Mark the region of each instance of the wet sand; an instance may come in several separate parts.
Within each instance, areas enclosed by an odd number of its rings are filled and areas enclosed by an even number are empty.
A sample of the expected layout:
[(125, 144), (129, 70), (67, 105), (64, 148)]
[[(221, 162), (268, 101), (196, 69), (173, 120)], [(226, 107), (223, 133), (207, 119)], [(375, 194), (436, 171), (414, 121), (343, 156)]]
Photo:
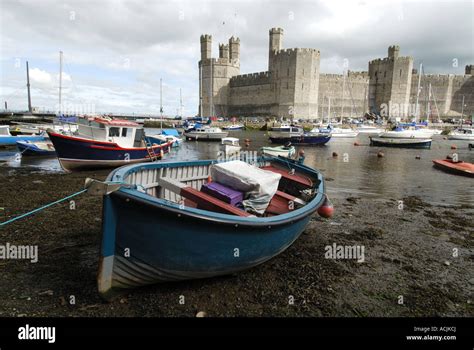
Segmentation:
[[(23, 260), (0, 260), (0, 316), (194, 316), (202, 310), (209, 316), (473, 316), (474, 258), (474, 206), (433, 206), (416, 197), (405, 197), (402, 210), (396, 197), (379, 200), (350, 196), (333, 200), (336, 210), (333, 219), (323, 219), (315, 215), (306, 230), (294, 244), (279, 256), (260, 266), (239, 274), (211, 279), (156, 285), (133, 290), (110, 303), (102, 301), (97, 292), (96, 280), (101, 234), (101, 198), (82, 194), (75, 199), (75, 210), (70, 210), (70, 203), (64, 203), (0, 229), (0, 244), (38, 245), (39, 261), (35, 263)], [(86, 176), (104, 180), (109, 171), (68, 174), (47, 174), (24, 169), (10, 169), (3, 167), (0, 171), (1, 190), (0, 205), (6, 215), (18, 215), (82, 189)], [(356, 245), (364, 247), (365, 259), (360, 263), (355, 260), (325, 258), (326, 246), (339, 245)]]

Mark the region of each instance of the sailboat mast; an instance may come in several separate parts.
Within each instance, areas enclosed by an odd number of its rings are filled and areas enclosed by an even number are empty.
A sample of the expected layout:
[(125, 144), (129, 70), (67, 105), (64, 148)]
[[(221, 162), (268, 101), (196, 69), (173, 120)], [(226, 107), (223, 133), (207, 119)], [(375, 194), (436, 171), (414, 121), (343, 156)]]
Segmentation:
[(330, 123), (331, 103), (331, 97), (328, 97), (328, 123)]
[(210, 117), (212, 117), (213, 113), (213, 62), (211, 57), (210, 74), (210, 78), (211, 80), (209, 86), (210, 84)]
[(202, 63), (199, 67), (199, 77), (200, 81), (199, 98), (200, 102), (199, 107), (199, 116), (202, 117), (203, 108), (202, 103), (203, 102), (202, 99)]
[(27, 80), (27, 84), (28, 102), (28, 110), (31, 114), (32, 112), (31, 98), (30, 87), (29, 72), (29, 68), (28, 61), (26, 61)]
[(163, 113), (162, 96), (162, 78), (160, 78), (160, 114), (161, 118), (160, 123), (160, 128), (163, 129)]
[(58, 106), (59, 115), (61, 114), (62, 106), (62, 78), (63, 52), (61, 51), (60, 50), (59, 55), (60, 68), (59, 75), (59, 108)]
[(415, 123), (418, 122), (420, 116), (419, 109), (419, 98), (421, 81), (422, 69), (422, 63), (420, 63), (419, 74), (418, 78), (417, 93), (415, 111)]
[(341, 110), (341, 120), (340, 118), (341, 124), (342, 124), (344, 109), (344, 102), (345, 86), (345, 72), (343, 69), (343, 82), (342, 93)]

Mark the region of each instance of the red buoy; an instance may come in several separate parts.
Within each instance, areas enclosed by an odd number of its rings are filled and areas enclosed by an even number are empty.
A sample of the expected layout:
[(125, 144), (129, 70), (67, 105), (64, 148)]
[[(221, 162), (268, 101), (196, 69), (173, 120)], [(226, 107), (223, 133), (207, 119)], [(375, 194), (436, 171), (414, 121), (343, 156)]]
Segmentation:
[(457, 150), (457, 146), (455, 145), (451, 145), (451, 149), (455, 150), (456, 148)]
[(326, 218), (331, 218), (334, 214), (334, 207), (328, 198), (327, 196), (322, 206), (317, 211), (320, 216)]
[(360, 143), (357, 141), (355, 141), (354, 144), (354, 146), (360, 146)]

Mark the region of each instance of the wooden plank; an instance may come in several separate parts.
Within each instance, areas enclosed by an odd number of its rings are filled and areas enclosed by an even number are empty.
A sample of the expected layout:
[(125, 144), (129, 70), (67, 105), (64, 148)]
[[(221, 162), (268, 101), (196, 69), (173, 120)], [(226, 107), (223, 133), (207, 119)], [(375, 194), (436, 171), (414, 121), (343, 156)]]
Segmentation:
[(265, 166), (261, 168), (261, 169), (269, 171), (280, 174), (284, 178), (291, 181), (298, 183), (305, 186), (309, 188), (313, 186), (312, 182), (309, 178), (296, 174), (291, 175), (288, 170), (284, 169), (280, 169), (271, 165), (269, 166)]

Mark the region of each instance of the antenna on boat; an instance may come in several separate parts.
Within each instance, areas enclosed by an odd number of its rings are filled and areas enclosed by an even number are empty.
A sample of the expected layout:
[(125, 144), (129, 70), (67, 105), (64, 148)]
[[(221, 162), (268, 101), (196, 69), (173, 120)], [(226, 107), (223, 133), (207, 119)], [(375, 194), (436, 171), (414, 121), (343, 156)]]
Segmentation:
[(160, 78), (160, 110), (161, 120), (160, 125), (161, 131), (163, 128), (163, 113), (162, 96), (162, 78)]
[(29, 72), (29, 68), (28, 61), (26, 61), (27, 80), (27, 84), (28, 100), (28, 109), (29, 113), (32, 113), (31, 97), (30, 88)]
[(61, 51), (59, 51), (59, 60), (60, 64), (59, 79), (59, 101), (58, 114), (61, 115), (62, 105), (62, 74), (63, 56), (63, 52)]

